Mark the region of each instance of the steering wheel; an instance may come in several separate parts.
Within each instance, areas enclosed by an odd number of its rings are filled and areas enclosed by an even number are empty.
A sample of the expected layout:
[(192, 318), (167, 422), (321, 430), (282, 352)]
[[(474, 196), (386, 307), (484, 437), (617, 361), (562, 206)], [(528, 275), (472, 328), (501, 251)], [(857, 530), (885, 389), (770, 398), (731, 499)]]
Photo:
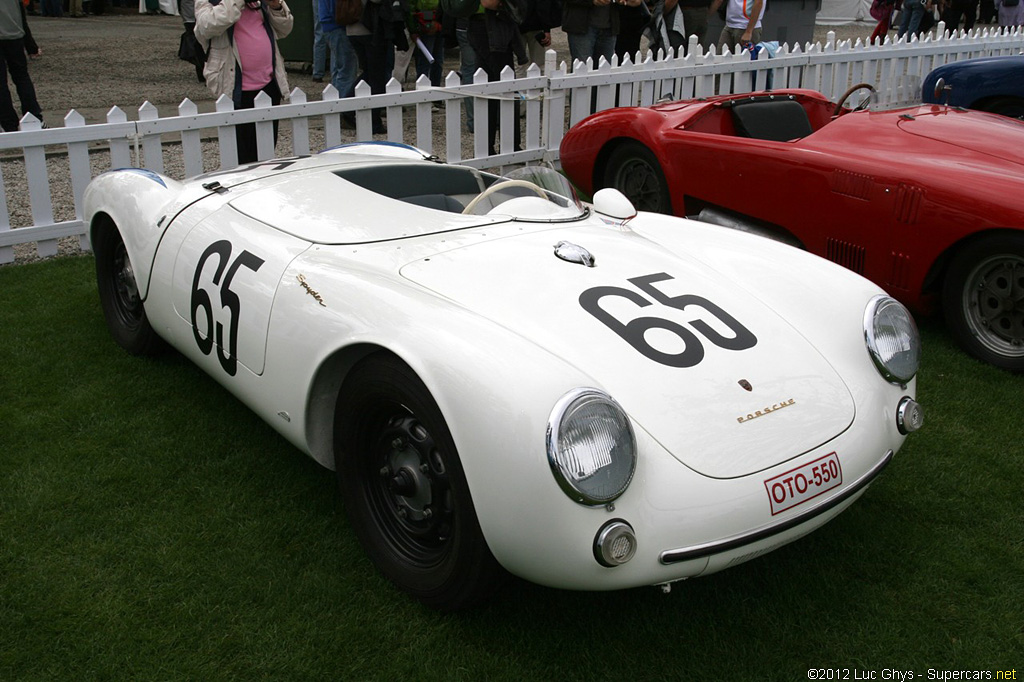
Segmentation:
[[(863, 89), (867, 89), (873, 95), (875, 91), (874, 87), (870, 84), (866, 83), (859, 83), (848, 88), (839, 99), (833, 111), (832, 116), (837, 117), (843, 114), (843, 108), (847, 100), (857, 91)], [(866, 109), (871, 100), (871, 95), (860, 104), (853, 110), (856, 111)]]
[(470, 214), (473, 210), (482, 200), (503, 189), (511, 187), (520, 187), (532, 190), (540, 197), (544, 199), (548, 198), (544, 190), (535, 184), (525, 180), (511, 179), (495, 182), (471, 200), (462, 212), (464, 214)]

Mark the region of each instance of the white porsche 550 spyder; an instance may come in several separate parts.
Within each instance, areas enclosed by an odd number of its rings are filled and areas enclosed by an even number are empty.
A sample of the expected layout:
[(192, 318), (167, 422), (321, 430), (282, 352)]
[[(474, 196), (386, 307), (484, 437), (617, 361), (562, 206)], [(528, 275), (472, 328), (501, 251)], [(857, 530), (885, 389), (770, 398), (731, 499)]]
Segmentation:
[(404, 145), (364, 142), (305, 158), (270, 161), (179, 182), (138, 168), (112, 171), (95, 178), (85, 193), (86, 218), (95, 253), (99, 295), (114, 340), (131, 353), (152, 353), (165, 341), (203, 368), (300, 449), (334, 470), (353, 529), (373, 561), (397, 586), (433, 606), (454, 610), (482, 599), (507, 572), (544, 585), (591, 591), (663, 584), (717, 571), (772, 550), (815, 529), (853, 503), (922, 421), (915, 395), (920, 342), (911, 316), (874, 284), (823, 259), (760, 237), (664, 215), (638, 213), (616, 189), (601, 190), (586, 207), (554, 170), (528, 167), (500, 177), (444, 163)]

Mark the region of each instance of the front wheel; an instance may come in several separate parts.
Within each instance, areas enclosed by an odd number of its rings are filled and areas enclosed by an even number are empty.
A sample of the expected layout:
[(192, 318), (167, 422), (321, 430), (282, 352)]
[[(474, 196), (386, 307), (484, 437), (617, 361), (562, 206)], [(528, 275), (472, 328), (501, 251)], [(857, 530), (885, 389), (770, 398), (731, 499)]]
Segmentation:
[(1024, 371), (1024, 234), (1004, 234), (983, 239), (968, 246), (954, 257), (946, 277), (943, 292), (943, 304), (947, 321), (951, 334), (968, 353), (995, 366), (1012, 371)]
[(108, 328), (116, 343), (133, 355), (153, 355), (162, 349), (164, 345), (153, 329), (147, 318), (136, 280), (134, 270), (121, 235), (114, 223), (107, 223), (99, 226), (94, 232), (93, 246), (95, 258), (97, 283), (102, 308)]
[(630, 141), (615, 148), (609, 158), (606, 168), (603, 187), (610, 187), (618, 190), (629, 199), (637, 210), (673, 214), (669, 189), (662, 167), (653, 152), (645, 146), (637, 142)]
[(338, 401), (335, 425), (335, 456), (338, 485), (353, 529), (372, 561), (398, 587), (436, 609), (455, 610), (474, 605), (490, 594), (503, 574), (484, 539), (454, 442), (444, 419), (425, 385), (408, 366), (390, 355), (374, 355), (362, 361), (350, 372)]

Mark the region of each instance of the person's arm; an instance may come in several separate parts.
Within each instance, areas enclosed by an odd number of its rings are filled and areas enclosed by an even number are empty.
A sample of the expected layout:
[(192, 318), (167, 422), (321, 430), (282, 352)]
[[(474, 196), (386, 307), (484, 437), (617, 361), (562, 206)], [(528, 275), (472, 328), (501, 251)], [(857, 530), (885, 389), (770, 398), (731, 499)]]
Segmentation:
[(26, 53), (31, 57), (35, 57), (40, 55), (41, 51), (33, 37), (27, 21), (27, 13), (24, 4), (19, 1), (19, 6), (21, 9), (22, 23), (24, 35), (23, 39)]
[(270, 20), (271, 26), (277, 38), (283, 38), (289, 35), (292, 30), (294, 23), (294, 18), (285, 0), (266, 0), (268, 8), (270, 9)]
[(713, 15), (713, 14), (717, 13), (722, 4), (724, 0), (712, 0), (712, 2), (709, 6), (708, 11), (709, 15)]
[(741, 37), (741, 43), (746, 44), (752, 42), (752, 34), (760, 18), (764, 0), (754, 0), (753, 8), (748, 21), (747, 26)]
[(244, 0), (219, 0), (215, 3), (210, 0), (196, 0), (195, 7), (196, 26), (194, 30), (196, 38), (202, 43), (206, 42), (222, 34), (239, 19), (244, 8)]

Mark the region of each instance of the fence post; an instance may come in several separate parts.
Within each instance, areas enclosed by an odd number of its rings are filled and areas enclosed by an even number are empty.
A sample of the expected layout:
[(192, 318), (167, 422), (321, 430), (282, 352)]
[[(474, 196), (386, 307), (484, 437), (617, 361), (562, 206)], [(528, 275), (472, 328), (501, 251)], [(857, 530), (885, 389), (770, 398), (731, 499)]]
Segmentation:
[[(227, 126), (218, 126), (218, 139), (220, 154), (220, 166), (221, 170), (225, 170), (238, 166), (237, 144), (233, 126)], [(218, 113), (233, 111), (234, 109), (233, 101), (226, 94), (222, 94), (216, 101), (215, 108)]]
[[(309, 120), (305, 117), (299, 117), (291, 120), (292, 132), (292, 154), (296, 156), (307, 156), (311, 153), (309, 137)], [(289, 100), (291, 104), (305, 104), (307, 100), (306, 93), (296, 86), (291, 92)]]
[[(30, 200), (33, 225), (50, 225), (54, 223), (51, 194), (44, 146), (38, 145), (30, 147), (25, 147), (24, 154)], [(56, 239), (48, 239), (37, 242), (37, 253), (42, 258), (53, 256), (58, 253), (58, 243)], [(21, 130), (41, 130), (41, 122), (37, 120), (30, 114), (26, 114), (21, 121)]]
[[(84, 215), (82, 210), (84, 191), (91, 179), (91, 173), (88, 146), (88, 142), (70, 142), (67, 144), (68, 150), (68, 160), (72, 186), (75, 219), (82, 220)], [(66, 128), (76, 128), (85, 126), (85, 118), (75, 110), (71, 110), (65, 117), (64, 124)], [(79, 237), (79, 246), (81, 250), (86, 251), (92, 250), (87, 231)]]
[[(163, 173), (163, 153), (161, 135), (157, 134), (142, 135), (143, 167), (158, 173)], [(153, 121), (159, 118), (158, 108), (147, 100), (139, 109), (139, 121)]]
[[(203, 165), (200, 129), (181, 131), (181, 144), (184, 161), (186, 177), (192, 177), (201, 174), (204, 170)], [(195, 116), (198, 112), (198, 106), (187, 97), (178, 107), (178, 116)]]
[[(110, 139), (110, 154), (111, 168), (122, 168), (132, 166), (131, 151), (130, 141), (126, 138)], [(123, 110), (114, 105), (106, 114), (106, 122), (114, 124), (127, 122), (127, 117)]]

